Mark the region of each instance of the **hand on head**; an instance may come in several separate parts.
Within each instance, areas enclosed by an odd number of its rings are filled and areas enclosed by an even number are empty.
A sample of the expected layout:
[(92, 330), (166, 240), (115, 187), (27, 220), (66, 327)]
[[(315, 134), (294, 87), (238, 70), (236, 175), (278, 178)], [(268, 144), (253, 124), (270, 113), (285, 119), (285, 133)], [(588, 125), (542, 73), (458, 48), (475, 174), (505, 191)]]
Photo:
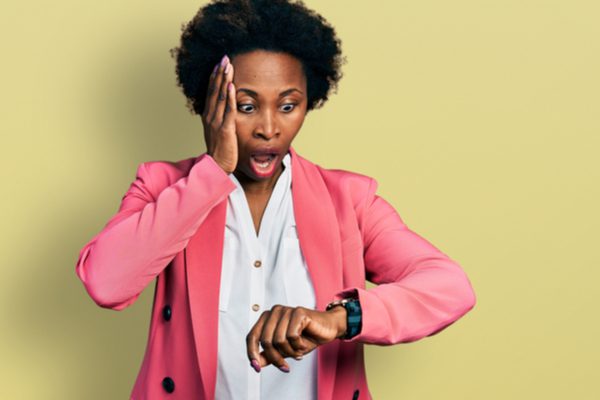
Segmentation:
[(233, 66), (226, 54), (221, 61), (216, 65), (210, 77), (202, 120), (204, 131), (204, 137), (208, 155), (209, 153), (227, 174), (235, 170), (238, 160), (238, 149), (235, 120), (237, 111), (235, 88), (233, 82)]

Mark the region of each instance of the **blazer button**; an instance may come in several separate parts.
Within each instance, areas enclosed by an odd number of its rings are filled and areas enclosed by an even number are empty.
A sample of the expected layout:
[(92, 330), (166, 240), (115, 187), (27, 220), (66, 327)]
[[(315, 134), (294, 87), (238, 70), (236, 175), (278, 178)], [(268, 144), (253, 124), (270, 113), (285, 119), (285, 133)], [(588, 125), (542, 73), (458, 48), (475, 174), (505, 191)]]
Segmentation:
[(175, 388), (175, 384), (172, 378), (168, 377), (165, 377), (162, 381), (162, 385), (165, 391), (169, 393), (171, 393), (173, 392)]
[(162, 313), (164, 320), (168, 321), (171, 319), (172, 313), (171, 307), (169, 305), (165, 305), (162, 311)]
[(353, 394), (352, 400), (357, 400), (359, 397), (359, 391), (360, 390), (356, 389)]

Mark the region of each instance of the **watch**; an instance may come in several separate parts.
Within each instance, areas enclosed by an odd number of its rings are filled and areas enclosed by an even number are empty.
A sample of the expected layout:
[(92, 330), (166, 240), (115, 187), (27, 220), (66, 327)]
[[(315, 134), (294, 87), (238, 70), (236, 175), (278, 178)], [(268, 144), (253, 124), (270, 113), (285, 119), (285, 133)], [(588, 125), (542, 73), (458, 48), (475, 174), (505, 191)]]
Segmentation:
[(347, 329), (345, 334), (340, 338), (347, 340), (359, 334), (361, 330), (362, 324), (362, 313), (360, 305), (359, 299), (355, 298), (346, 298), (344, 299), (336, 300), (331, 302), (327, 305), (326, 310), (327, 311), (336, 306), (340, 305), (346, 308), (347, 314)]

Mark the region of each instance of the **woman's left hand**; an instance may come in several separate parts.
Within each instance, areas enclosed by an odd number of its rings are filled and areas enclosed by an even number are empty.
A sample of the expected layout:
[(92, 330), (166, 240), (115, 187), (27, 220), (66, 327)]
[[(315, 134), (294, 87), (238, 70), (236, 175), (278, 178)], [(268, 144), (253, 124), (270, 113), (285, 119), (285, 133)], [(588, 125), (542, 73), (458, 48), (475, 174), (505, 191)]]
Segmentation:
[[(289, 370), (289, 366), (284, 358), (289, 356), (300, 360), (303, 355), (308, 353), (318, 346), (332, 341), (342, 336), (346, 330), (346, 311), (344, 307), (334, 307), (328, 311), (322, 311), (312, 310), (301, 306), (291, 307), (280, 305), (275, 305), (269, 311), (264, 311), (246, 337), (247, 353), (250, 361), (257, 360), (259, 365), (258, 372), (261, 367), (273, 364), (283, 370)], [(259, 352), (259, 342), (264, 351)]]

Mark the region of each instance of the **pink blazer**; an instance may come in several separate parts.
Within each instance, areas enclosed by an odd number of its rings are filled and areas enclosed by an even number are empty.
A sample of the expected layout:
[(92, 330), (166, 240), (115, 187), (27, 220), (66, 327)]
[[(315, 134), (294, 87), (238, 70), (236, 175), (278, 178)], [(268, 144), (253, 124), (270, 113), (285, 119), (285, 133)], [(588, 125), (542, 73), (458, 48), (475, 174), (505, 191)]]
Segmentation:
[[(236, 186), (210, 155), (205, 154), (175, 162), (155, 161), (140, 164), (135, 179), (122, 199), (119, 210), (99, 233), (81, 249), (75, 271), (92, 299), (101, 307), (121, 310), (135, 302), (144, 288), (156, 278), (152, 314), (145, 355), (130, 397), (135, 400), (182, 399), (212, 399), (215, 393), (217, 354), (219, 289), (227, 198)], [(393, 207), (376, 193), (377, 181), (371, 177), (343, 170), (323, 168), (298, 155), (291, 146), (293, 201), (300, 246), (306, 260), (315, 290), (318, 310), (324, 310), (327, 303), (353, 293), (358, 294), (363, 312), (361, 333), (350, 340), (336, 340), (318, 348), (318, 400), (371, 399), (365, 374), (363, 344), (389, 345), (411, 342), (440, 332), (475, 306), (475, 295), (469, 280), (459, 264), (407, 227)], [(379, 285), (366, 291), (365, 279)], [(174, 389), (171, 393), (166, 392), (169, 382)]]

